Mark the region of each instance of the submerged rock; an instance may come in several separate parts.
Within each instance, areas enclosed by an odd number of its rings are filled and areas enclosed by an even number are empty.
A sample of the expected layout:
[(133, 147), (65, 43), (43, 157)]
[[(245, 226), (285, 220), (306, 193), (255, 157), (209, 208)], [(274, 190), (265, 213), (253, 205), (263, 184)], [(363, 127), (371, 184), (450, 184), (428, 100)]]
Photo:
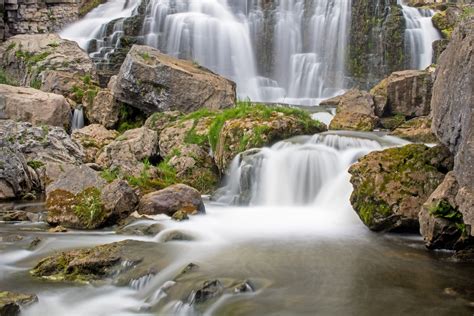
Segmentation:
[(39, 300), (36, 295), (17, 293), (6, 291), (0, 291), (0, 316), (16, 316), (20, 315), (21, 308), (35, 303)]
[(418, 214), (422, 205), (443, 180), (445, 175), (452, 167), (452, 157), (446, 148), (439, 146), (430, 148), (420, 144), (412, 144), (397, 148), (392, 148), (377, 152), (373, 152), (362, 158), (349, 169), (354, 190), (351, 196), (351, 203), (360, 218), (372, 231), (418, 231)]
[(128, 53), (118, 75), (116, 84), (113, 91), (116, 99), (138, 109), (147, 114), (172, 110), (176, 110), (184, 112), (191, 112), (201, 108), (216, 109), (230, 107), (234, 105), (236, 98), (235, 83), (191, 62), (170, 57), (151, 47), (134, 45)]
[(203, 283), (202, 287), (193, 292), (188, 300), (189, 304), (200, 304), (204, 303), (213, 298), (222, 294), (224, 290), (223, 286), (219, 280), (210, 280)]
[(138, 209), (138, 213), (148, 215), (165, 214), (169, 216), (172, 216), (179, 211), (186, 214), (192, 214), (205, 213), (205, 209), (200, 192), (193, 188), (183, 184), (176, 184), (165, 189), (147, 194), (140, 199)]
[(0, 119), (11, 119), (17, 121), (24, 121), (29, 122), (35, 125), (41, 125), (41, 124), (68, 128), (70, 124), (71, 107), (63, 96), (58, 94), (48, 93), (33, 88), (17, 87), (0, 84)]
[(370, 131), (374, 129), (379, 119), (375, 115), (374, 106), (374, 102), (371, 95), (367, 92), (353, 89), (336, 98), (337, 104), (337, 110), (336, 115), (330, 124), (329, 128), (333, 130), (347, 130)]

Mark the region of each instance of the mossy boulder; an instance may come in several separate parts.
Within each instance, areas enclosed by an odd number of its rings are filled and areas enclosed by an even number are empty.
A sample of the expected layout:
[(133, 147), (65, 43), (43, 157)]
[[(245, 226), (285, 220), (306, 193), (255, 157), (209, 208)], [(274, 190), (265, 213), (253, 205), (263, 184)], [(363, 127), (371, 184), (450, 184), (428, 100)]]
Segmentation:
[(0, 291), (0, 315), (5, 316), (16, 316), (20, 315), (21, 309), (23, 307), (25, 307), (37, 302), (38, 300), (37, 296), (35, 295), (5, 291)]
[(114, 224), (119, 220), (124, 218), (134, 211), (136, 205), (139, 201), (134, 192), (125, 181), (117, 180), (109, 184), (101, 177), (99, 173), (84, 165), (71, 169), (60, 176), (57, 180), (47, 187), (46, 194), (46, 208), (48, 212), (47, 221), (49, 224), (55, 226), (60, 225), (68, 228), (81, 229), (94, 229)]
[[(378, 122), (378, 119), (375, 114), (374, 102), (371, 95), (367, 92), (355, 89), (353, 89), (340, 96), (339, 96), (334, 99), (337, 103), (337, 107), (336, 114), (330, 124), (329, 129), (334, 130), (345, 130), (368, 131), (372, 131), (376, 126)], [(331, 102), (330, 100), (325, 102)]]
[(168, 262), (174, 256), (168, 255), (168, 259), (164, 260), (165, 256), (164, 247), (156, 243), (131, 240), (102, 245), (90, 248), (60, 252), (52, 255), (41, 260), (30, 272), (33, 276), (50, 280), (59, 281), (70, 281), (84, 283), (96, 282), (108, 278), (113, 278), (119, 284), (128, 284), (132, 279), (136, 279), (163, 269)]
[(431, 129), (432, 120), (428, 117), (424, 116), (425, 117), (418, 117), (410, 120), (402, 124), (390, 133), (393, 135), (413, 142), (430, 143), (437, 143), (437, 139)]
[(430, 148), (421, 144), (411, 144), (403, 147), (393, 148), (371, 153), (361, 159), (349, 169), (354, 190), (351, 196), (351, 203), (357, 213), (366, 226), (375, 231), (418, 231), (418, 214), (422, 205), (443, 180), (446, 173), (452, 168), (453, 160), (451, 155), (445, 147), (439, 146)]

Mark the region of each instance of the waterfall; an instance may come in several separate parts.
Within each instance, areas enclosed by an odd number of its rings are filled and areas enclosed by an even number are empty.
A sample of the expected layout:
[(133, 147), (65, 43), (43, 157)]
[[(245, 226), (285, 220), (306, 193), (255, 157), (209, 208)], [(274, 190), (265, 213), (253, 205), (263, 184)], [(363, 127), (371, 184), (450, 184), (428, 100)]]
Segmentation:
[(84, 127), (84, 119), (83, 108), (81, 107), (79, 107), (75, 109), (74, 110), (71, 123), (71, 130), (82, 129), (80, 128)]
[(353, 133), (346, 135), (342, 133), (336, 134), (326, 133), (308, 137), (300, 137), (280, 142), (269, 148), (265, 148), (244, 153), (236, 157), (232, 162), (225, 186), (217, 192), (216, 197), (217, 201), (222, 203), (260, 205), (306, 205), (315, 203), (327, 194), (319, 194), (324, 190), (334, 186), (334, 182), (347, 175), (346, 169), (360, 157), (371, 151), (381, 149), (385, 144), (389, 144), (387, 138), (379, 138), (359, 133)]
[(410, 69), (424, 69), (432, 64), (433, 54), (432, 43), (441, 38), (438, 30), (434, 27), (431, 19), (434, 14), (433, 10), (409, 7), (405, 5), (401, 2), (404, 17), (406, 21), (405, 40), (406, 49), (410, 56)]

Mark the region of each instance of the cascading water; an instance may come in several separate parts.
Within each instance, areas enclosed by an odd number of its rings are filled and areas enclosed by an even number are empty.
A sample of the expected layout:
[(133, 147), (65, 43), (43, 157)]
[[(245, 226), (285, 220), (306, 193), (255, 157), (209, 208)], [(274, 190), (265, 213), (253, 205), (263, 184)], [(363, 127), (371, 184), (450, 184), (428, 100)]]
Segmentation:
[(79, 108), (74, 109), (71, 122), (71, 130), (75, 130), (84, 127), (84, 117), (83, 108), (81, 107), (77, 107)]
[(403, 14), (406, 22), (405, 39), (406, 50), (409, 52), (410, 58), (410, 68), (415, 69), (424, 69), (433, 63), (433, 51), (432, 46), (433, 42), (441, 38), (439, 31), (434, 27), (431, 19), (434, 14), (433, 10), (412, 7), (404, 5), (402, 1), (400, 1), (403, 10)]

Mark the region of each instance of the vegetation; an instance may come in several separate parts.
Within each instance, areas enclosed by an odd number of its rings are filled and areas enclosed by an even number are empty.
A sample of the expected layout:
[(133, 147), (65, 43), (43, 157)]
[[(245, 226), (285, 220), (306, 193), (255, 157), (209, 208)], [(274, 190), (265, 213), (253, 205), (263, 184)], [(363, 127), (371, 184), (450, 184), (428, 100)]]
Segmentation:
[(123, 133), (128, 130), (136, 128), (139, 128), (144, 125), (145, 117), (143, 113), (136, 109), (126, 105), (122, 104), (120, 108), (119, 115), (119, 121), (117, 129), (118, 133)]
[(99, 189), (95, 188), (88, 188), (78, 195), (76, 197), (76, 203), (73, 209), (75, 214), (87, 228), (94, 228), (98, 226), (97, 224), (102, 222), (105, 216), (105, 214), (101, 200), (101, 193)]
[(32, 160), (27, 162), (27, 165), (36, 170), (37, 169), (42, 168), (40, 167), (44, 166), (44, 163), (40, 161), (34, 160)]
[(466, 226), (463, 221), (463, 216), (461, 212), (450, 204), (447, 200), (443, 199), (432, 203), (428, 208), (429, 213), (433, 216), (437, 218), (442, 218), (452, 222), (455, 227), (460, 231), (462, 236), (466, 235), (467, 231)]
[(14, 80), (10, 79), (8, 75), (4, 70), (0, 68), (0, 84), (4, 84), (9, 85), (16, 86), (17, 84)]
[(99, 6), (100, 5), (106, 2), (106, 0), (85, 0), (79, 9), (79, 16), (82, 17), (84, 16), (92, 10)]

